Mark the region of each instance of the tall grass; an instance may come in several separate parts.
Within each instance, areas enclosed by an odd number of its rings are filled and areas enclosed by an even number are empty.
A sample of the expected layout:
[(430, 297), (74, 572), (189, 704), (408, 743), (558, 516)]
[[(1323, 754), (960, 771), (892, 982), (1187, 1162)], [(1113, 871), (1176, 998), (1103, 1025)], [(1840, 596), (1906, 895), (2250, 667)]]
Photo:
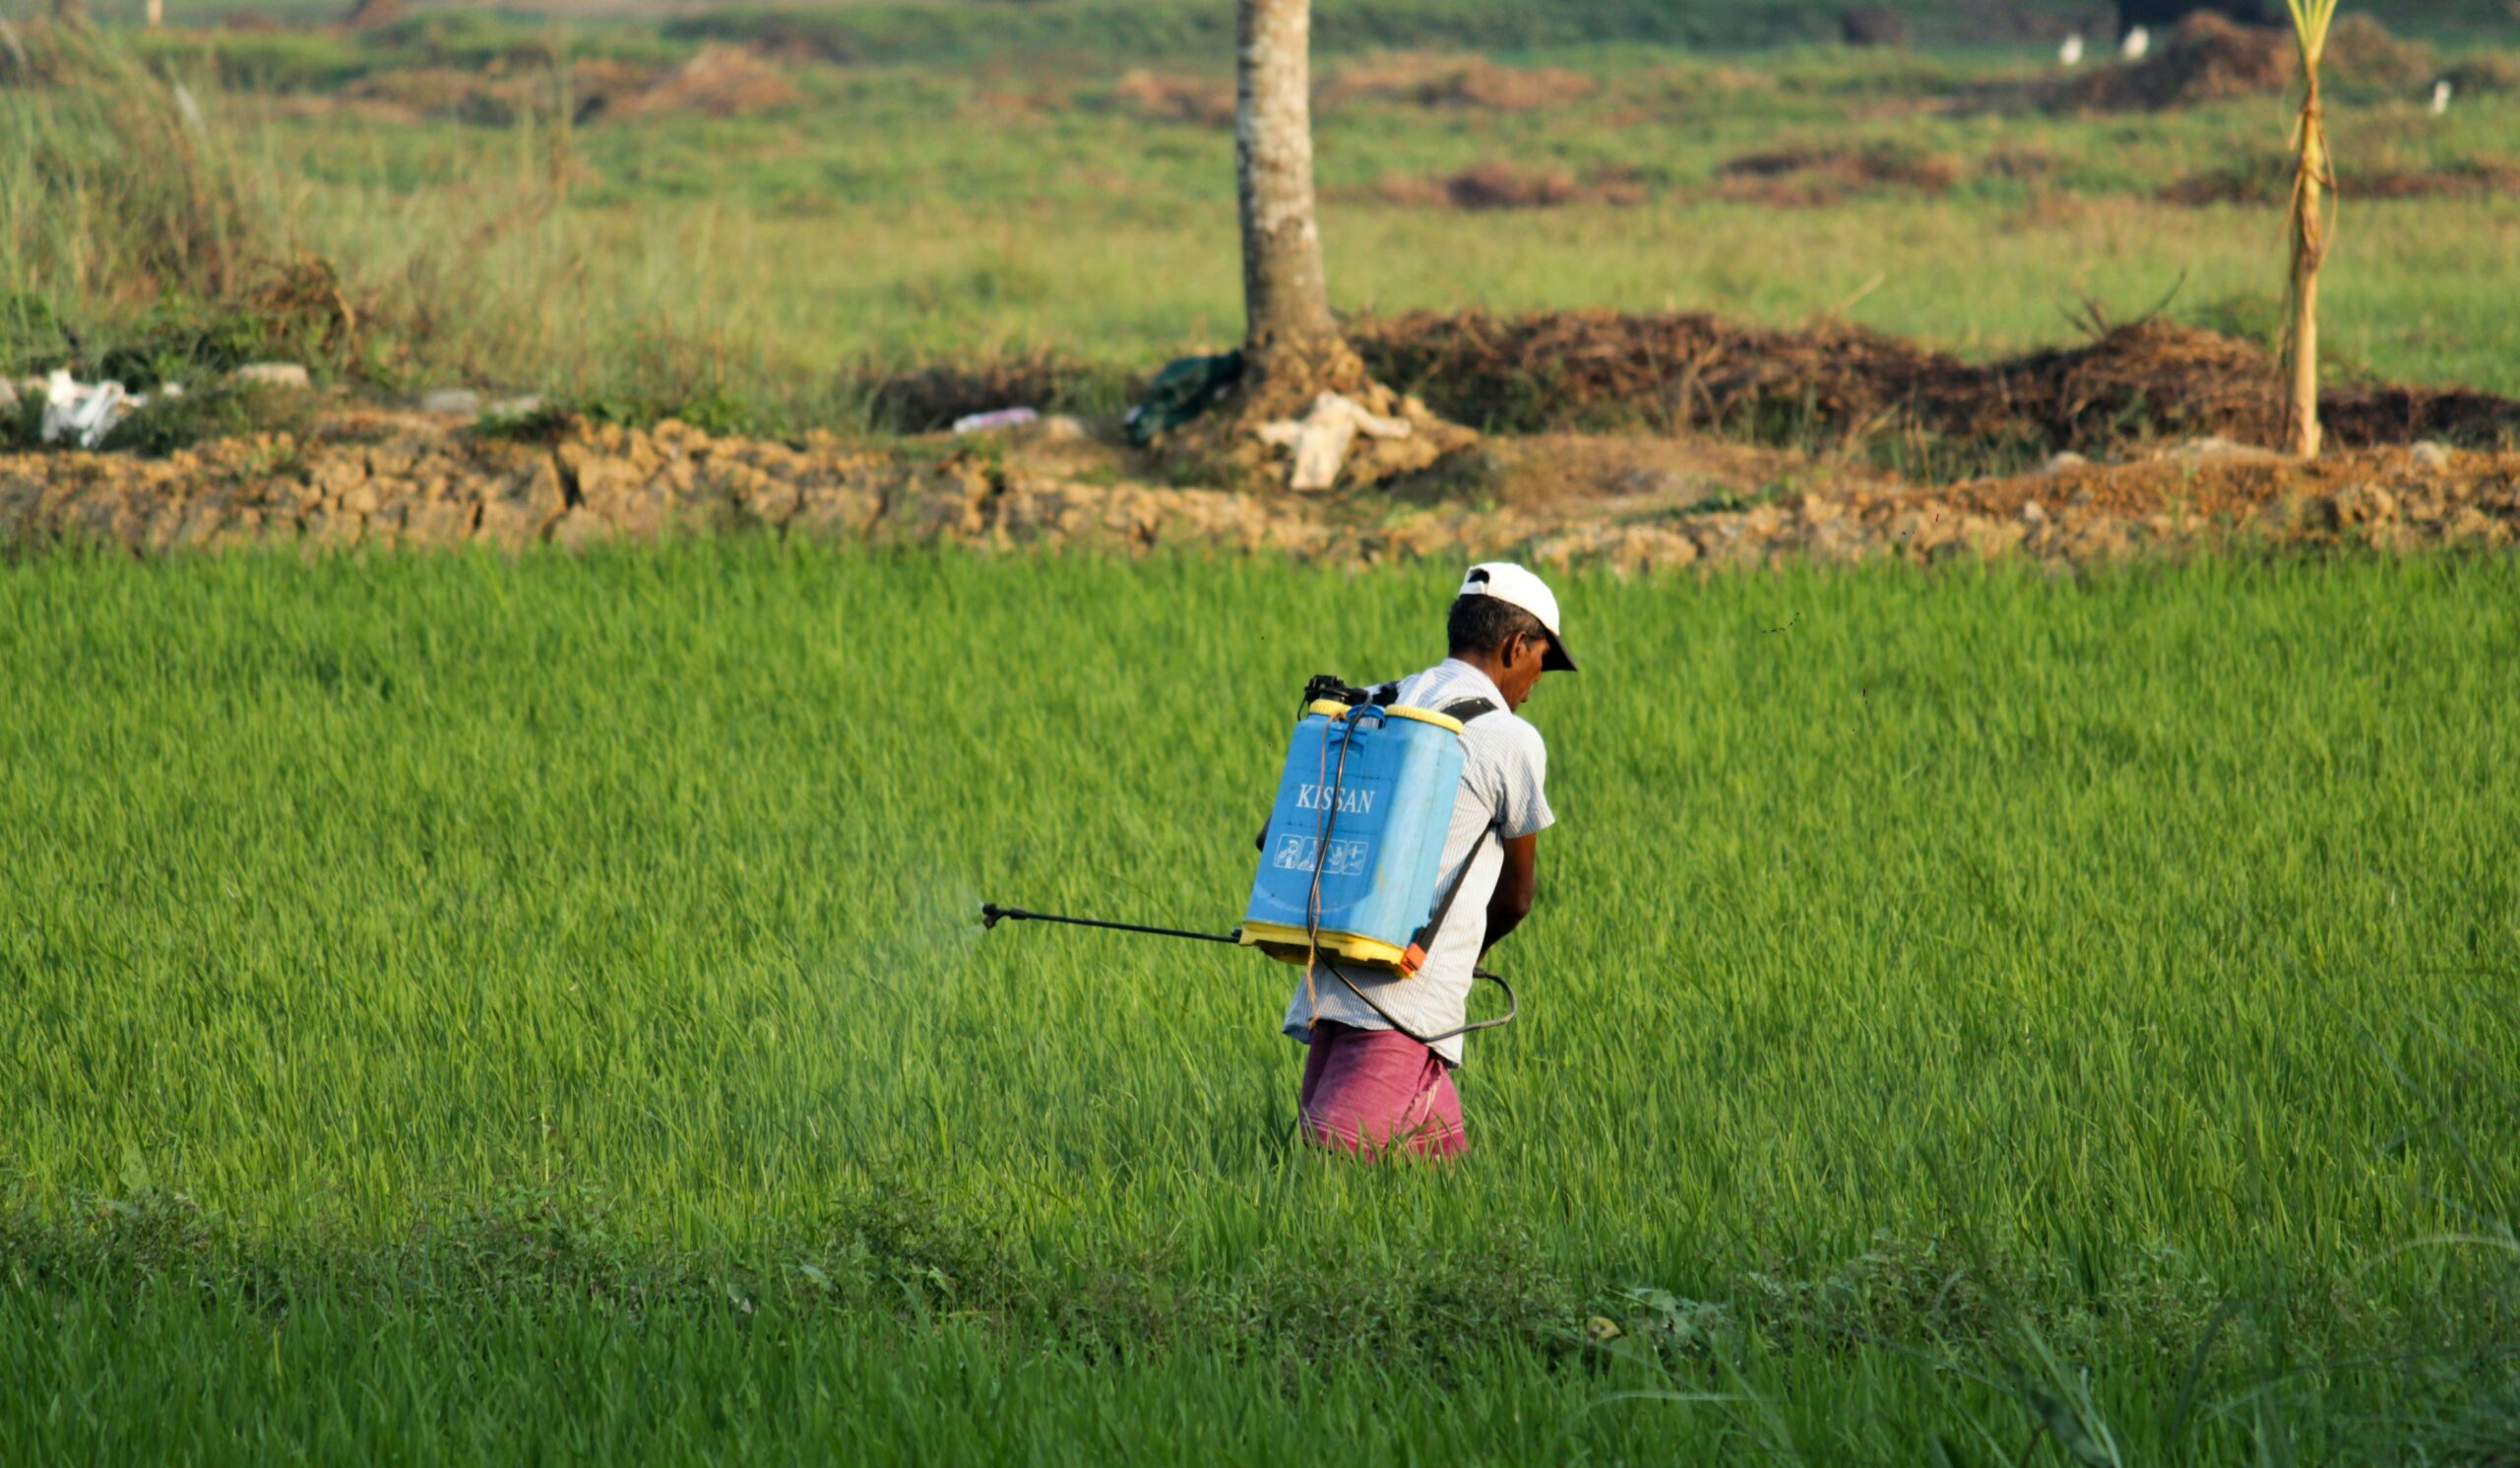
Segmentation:
[[(175, 358), (235, 338), (389, 388), (473, 383), (575, 399), (738, 399), (787, 423), (862, 421), (859, 376), (928, 360), (1056, 351), (1118, 379), (1237, 335), (1228, 135), (1135, 117), (1090, 74), (1018, 88), (998, 77), (911, 69), (809, 72), (793, 111), (567, 126), (560, 41), (455, 26), (378, 44), (380, 57), (510, 66), (546, 79), (554, 105), (528, 107), (509, 128), (371, 120), (311, 98), (220, 91), (214, 61), (175, 46), (105, 66), (125, 91), (56, 87), (0, 90), (0, 318), (13, 370), (113, 353)], [(1602, 79), (1598, 95), (1564, 106), (1490, 115), (1369, 101), (1326, 107), (1318, 122), (1323, 217), (1341, 308), (1605, 306), (1621, 309), (1706, 308), (1783, 325), (1830, 311), (1980, 356), (2054, 343), (2067, 334), (2062, 305), (2085, 292), (2131, 312), (2174, 293), (2174, 312), (2276, 339), (2283, 315), (2246, 207), (2198, 208), (2151, 199), (2164, 179), (2221, 171), (2263, 117), (2244, 104), (2149, 119), (1878, 115), (1886, 96), (1959, 96), (2015, 73), (1990, 63), (1792, 54), (1745, 68), (1645, 50), (1570, 56)], [(2520, 334), (2491, 283), (2520, 266), (2505, 201), (2447, 197), (2370, 206), (2357, 238), (2357, 270), (2324, 285), (2322, 350), (2330, 368), (2520, 392)], [(1816, 208), (1710, 200), (1721, 165), (1749, 153), (1896, 145), (1957, 160), (1961, 181), (1942, 197), (1867, 190)], [(1467, 214), (1386, 203), (1385, 177), (1440, 177), (1501, 156), (1581, 173), (1633, 171), (1650, 189), (1643, 205)], [(2402, 102), (2370, 101), (2365, 165), (2418, 173), (2502, 153), (2512, 101), (2482, 93), (2436, 123)], [(167, 77), (183, 77), (205, 124), (191, 130)], [(152, 262), (179, 238), (216, 245)]]
[(302, 360), (319, 371), (392, 389), (453, 380), (525, 385), (583, 400), (621, 394), (675, 401), (718, 389), (736, 372), (759, 370), (745, 304), (706, 288), (688, 293), (689, 274), (659, 262), (719, 248), (718, 234), (744, 226), (705, 215), (625, 240), (572, 213), (567, 195), (578, 168), (563, 78), (551, 72), (551, 101), (474, 151), (445, 183), (420, 193), (394, 186), (381, 158), (372, 175), (295, 147), (261, 99), (150, 62), (122, 40), (88, 28), (54, 28), (35, 40), (35, 86), (0, 88), (0, 350), (18, 369), (55, 365), (129, 379), (203, 378), (263, 355)]
[(0, 297), (20, 302), (60, 298), (89, 299), (128, 306), (170, 294), (221, 298), (242, 288), (253, 266), (287, 249), (282, 226), (292, 211), (274, 174), (230, 144), (209, 108), (220, 99), (151, 75), (128, 50), (88, 26), (56, 26), (39, 32), (30, 64), (49, 85), (0, 87)]
[(1444, 1173), (1330, 1167), (1290, 1141), (1295, 1053), (1274, 1030), (1287, 973), (1251, 956), (1097, 935), (976, 930), (981, 899), (1153, 921), (1227, 925), (1248, 881), (1248, 824), (1294, 687), (1315, 670), (1378, 675), (1435, 658), (1444, 567), (1367, 578), (1258, 561), (1053, 562), (830, 554), (728, 544), (591, 559), (29, 563), (0, 571), (0, 1175), (7, 1178), (0, 1438), (52, 1453), (420, 1455), (449, 1422), (483, 1453), (786, 1453), (847, 1416), (874, 1455), (982, 1439), (982, 1457), (1094, 1432), (1115, 1457), (1201, 1448), (1253, 1459), (1306, 1427), (1357, 1446), (1585, 1443), (1605, 1458), (1732, 1461), (1752, 1446), (1846, 1461), (2012, 1460), (2042, 1422), (2108, 1429), (2125, 1461), (2436, 1461), (2508, 1383), (2513, 1309), (2515, 964), (2514, 570), (2504, 561), (2165, 567), (2064, 585), (2013, 574), (1569, 582), (1589, 665), (1539, 693), (1561, 827), (1543, 838), (1542, 911), (1498, 955), (1528, 1012), (1462, 1070), (1475, 1151)]

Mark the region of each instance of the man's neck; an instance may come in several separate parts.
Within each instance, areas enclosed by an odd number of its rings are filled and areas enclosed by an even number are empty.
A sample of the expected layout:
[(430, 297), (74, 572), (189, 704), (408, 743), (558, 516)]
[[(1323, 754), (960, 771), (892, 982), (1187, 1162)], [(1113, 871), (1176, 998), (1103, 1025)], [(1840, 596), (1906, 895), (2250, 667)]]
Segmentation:
[(1501, 687), (1502, 665), (1490, 654), (1467, 653), (1456, 651), (1448, 655), (1451, 661), (1458, 662), (1479, 671), (1488, 679), (1490, 683)]

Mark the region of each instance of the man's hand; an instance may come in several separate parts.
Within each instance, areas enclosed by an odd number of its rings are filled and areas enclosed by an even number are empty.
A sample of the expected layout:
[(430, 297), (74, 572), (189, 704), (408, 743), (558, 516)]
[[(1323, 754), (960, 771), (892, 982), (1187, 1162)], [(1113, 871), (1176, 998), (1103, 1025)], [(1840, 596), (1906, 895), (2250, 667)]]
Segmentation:
[(1531, 911), (1537, 897), (1537, 833), (1519, 838), (1509, 839), (1502, 844), (1503, 862), (1487, 913), (1482, 954), (1509, 934)]

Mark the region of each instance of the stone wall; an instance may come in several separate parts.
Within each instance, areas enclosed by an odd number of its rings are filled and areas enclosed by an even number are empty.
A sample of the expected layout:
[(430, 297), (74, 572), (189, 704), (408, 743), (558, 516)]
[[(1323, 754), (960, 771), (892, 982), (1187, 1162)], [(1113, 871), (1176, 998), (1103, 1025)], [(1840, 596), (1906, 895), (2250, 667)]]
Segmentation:
[(1762, 564), (1783, 560), (1933, 562), (2020, 555), (2071, 565), (2245, 543), (2360, 543), (2394, 552), (2436, 546), (2504, 547), (2520, 533), (2520, 455), (2452, 454), (2428, 445), (2339, 455), (2308, 466), (2208, 440), (2113, 467), (2064, 458), (2042, 474), (1919, 489), (1871, 481), (1714, 507), (1698, 491), (1517, 493), (1505, 509), (1412, 503), (1370, 491), (1323, 500), (1135, 482), (1118, 453), (1026, 454), (1023, 443), (927, 440), (882, 450), (815, 434), (800, 446), (710, 435), (671, 421), (651, 430), (583, 425), (546, 444), (459, 432), (423, 418), (334, 424), (310, 439), (274, 434), (226, 440), (158, 461), (69, 452), (0, 457), (0, 552), (88, 543), (153, 556), (284, 543), (302, 551), (581, 548), (675, 536), (754, 533), (878, 544), (953, 543), (986, 548), (1062, 547), (1127, 552), (1182, 545), (1369, 562), (1401, 556), (1517, 553), (1553, 565), (1595, 561), (1627, 570)]

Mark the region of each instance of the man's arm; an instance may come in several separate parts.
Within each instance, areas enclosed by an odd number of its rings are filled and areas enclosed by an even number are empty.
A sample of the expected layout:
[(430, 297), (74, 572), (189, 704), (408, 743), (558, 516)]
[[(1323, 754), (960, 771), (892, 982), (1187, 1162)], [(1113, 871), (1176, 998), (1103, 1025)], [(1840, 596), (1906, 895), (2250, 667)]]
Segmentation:
[(1487, 911), (1482, 955), (1509, 934), (1531, 911), (1537, 896), (1537, 831), (1529, 835), (1505, 840), (1502, 844), (1503, 864)]

